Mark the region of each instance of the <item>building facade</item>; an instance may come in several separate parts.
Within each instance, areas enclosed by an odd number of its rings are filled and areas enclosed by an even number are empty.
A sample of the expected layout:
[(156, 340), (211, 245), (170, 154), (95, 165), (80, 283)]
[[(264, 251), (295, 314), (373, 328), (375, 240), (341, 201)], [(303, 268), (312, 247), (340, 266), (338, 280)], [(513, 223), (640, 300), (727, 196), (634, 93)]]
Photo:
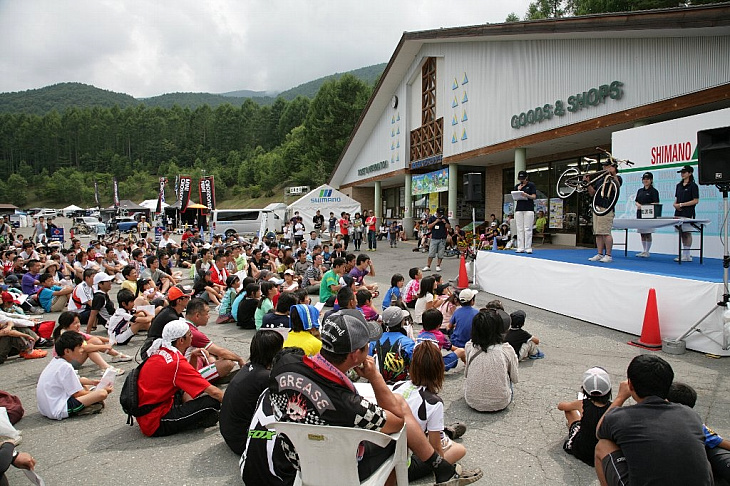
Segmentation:
[(564, 200), (556, 197), (556, 179), (566, 168), (576, 165), (582, 157), (597, 157), (599, 147), (611, 150), (611, 136), (616, 131), (730, 107), (730, 6), (710, 6), (453, 28), (403, 34), (329, 181), (385, 220), (400, 219), (409, 230), (424, 208), (446, 207), (453, 224), (471, 222), (473, 209), (479, 221), (494, 213), (500, 220), (511, 211), (511, 193), (517, 171), (526, 170), (538, 189), (537, 209), (546, 211), (554, 241), (567, 245), (593, 244), (589, 201), (576, 195)]

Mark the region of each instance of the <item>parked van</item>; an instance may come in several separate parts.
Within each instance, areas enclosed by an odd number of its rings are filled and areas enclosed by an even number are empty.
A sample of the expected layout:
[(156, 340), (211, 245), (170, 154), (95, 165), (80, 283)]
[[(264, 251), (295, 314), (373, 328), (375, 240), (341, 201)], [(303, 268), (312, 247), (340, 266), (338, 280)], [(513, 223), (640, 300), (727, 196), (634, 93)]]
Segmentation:
[(262, 220), (266, 214), (267, 222), (267, 229), (271, 231), (279, 232), (283, 231), (283, 220), (271, 210), (257, 209), (226, 209), (224, 210), (214, 210), (212, 217), (212, 229), (215, 234), (222, 234), (227, 236), (234, 233), (241, 235), (255, 235), (260, 231)]

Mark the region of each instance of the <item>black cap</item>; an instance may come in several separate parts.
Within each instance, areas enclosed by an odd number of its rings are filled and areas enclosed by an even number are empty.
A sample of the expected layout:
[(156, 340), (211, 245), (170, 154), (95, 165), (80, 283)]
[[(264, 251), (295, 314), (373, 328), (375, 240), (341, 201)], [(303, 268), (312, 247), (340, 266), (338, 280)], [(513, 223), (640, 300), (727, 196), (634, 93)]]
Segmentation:
[(692, 173), (694, 172), (694, 168), (693, 167), (689, 165), (685, 165), (678, 171), (676, 172), (678, 173), (687, 172)]
[(517, 179), (520, 180), (527, 178), (528, 175), (526, 171), (524, 170), (520, 171), (519, 171)]
[(650, 172), (646, 172), (642, 175), (642, 179), (649, 179), (653, 180), (653, 174)]

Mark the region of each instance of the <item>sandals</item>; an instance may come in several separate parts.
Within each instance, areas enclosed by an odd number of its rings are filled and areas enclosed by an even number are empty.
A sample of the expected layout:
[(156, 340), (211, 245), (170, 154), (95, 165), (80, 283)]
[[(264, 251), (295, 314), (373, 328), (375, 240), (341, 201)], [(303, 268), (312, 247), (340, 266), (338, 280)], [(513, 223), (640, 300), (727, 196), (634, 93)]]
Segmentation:
[(130, 356), (120, 352), (118, 355), (112, 357), (111, 362), (128, 362), (134, 359)]
[(466, 470), (462, 465), (457, 463), (455, 465), (455, 473), (452, 478), (445, 482), (435, 483), (435, 486), (462, 486), (476, 482), (483, 477), (483, 472), (478, 468), (471, 470)]
[(39, 349), (34, 349), (31, 351), (24, 351), (19, 353), (19, 356), (25, 359), (34, 359), (43, 358), (47, 356), (47, 351)]

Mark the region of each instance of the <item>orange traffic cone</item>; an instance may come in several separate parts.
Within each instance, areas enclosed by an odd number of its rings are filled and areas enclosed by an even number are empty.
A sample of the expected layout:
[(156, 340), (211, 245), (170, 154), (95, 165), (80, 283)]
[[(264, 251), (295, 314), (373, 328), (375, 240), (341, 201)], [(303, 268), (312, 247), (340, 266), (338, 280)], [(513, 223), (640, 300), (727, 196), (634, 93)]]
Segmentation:
[(659, 324), (656, 296), (655, 288), (650, 288), (647, 301), (641, 336), (638, 340), (631, 340), (628, 344), (646, 349), (655, 351), (662, 348), (662, 343)]
[(457, 281), (457, 288), (461, 289), (465, 289), (469, 287), (469, 282), (468, 277), (465, 260), (465, 256), (461, 255), (460, 260), (460, 264), (459, 273)]

